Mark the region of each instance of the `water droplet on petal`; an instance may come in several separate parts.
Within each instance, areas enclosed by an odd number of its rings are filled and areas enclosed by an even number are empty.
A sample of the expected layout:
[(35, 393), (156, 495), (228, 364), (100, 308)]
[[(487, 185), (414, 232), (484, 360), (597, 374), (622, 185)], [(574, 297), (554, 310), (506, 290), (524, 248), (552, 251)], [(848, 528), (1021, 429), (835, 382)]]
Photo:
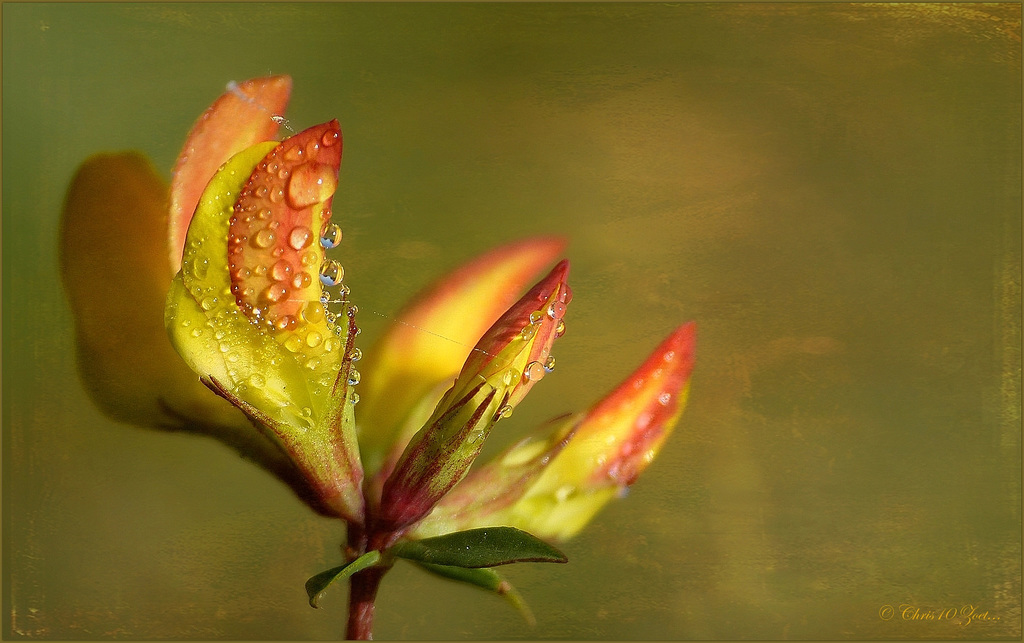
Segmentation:
[(361, 378), (361, 374), (354, 368), (350, 370), (350, 372), (347, 381), (349, 385), (356, 385), (360, 382)]
[(669, 362), (673, 360), (675, 356), (675, 352), (673, 351), (668, 351), (663, 355), (663, 359), (665, 362)]
[(302, 348), (303, 342), (299, 337), (295, 335), (291, 335), (284, 343), (285, 348), (292, 352), (297, 352)]
[(320, 242), (323, 247), (330, 249), (338, 246), (342, 238), (342, 231), (340, 226), (335, 223), (331, 223), (326, 228), (320, 238)]
[(555, 497), (558, 502), (564, 502), (577, 490), (571, 485), (564, 485), (555, 490)]
[(319, 302), (310, 302), (305, 304), (300, 314), (303, 320), (309, 323), (318, 323), (325, 318), (325, 311), (323, 305)]
[(319, 332), (315, 331), (310, 331), (306, 337), (306, 342), (308, 346), (312, 347), (316, 347), (320, 345), (323, 341), (323, 336)]
[(293, 286), (298, 289), (302, 289), (306, 288), (310, 286), (312, 282), (312, 278), (308, 273), (304, 272), (300, 272), (295, 275), (292, 281)]
[(552, 319), (561, 320), (565, 313), (566, 309), (566, 305), (559, 301), (554, 301), (548, 308), (547, 313)]
[(269, 286), (261, 292), (261, 299), (266, 302), (272, 304), (278, 303), (286, 298), (288, 294), (288, 289), (284, 284), (276, 283)]
[(326, 286), (336, 286), (343, 280), (344, 274), (344, 268), (336, 261), (332, 260), (328, 260), (321, 266), (320, 273), (320, 281)]
[(553, 356), (549, 355), (546, 359), (543, 366), (545, 372), (549, 373), (553, 371), (555, 364), (555, 360)]
[(287, 184), (287, 196), (289, 204), (296, 209), (302, 209), (327, 200), (335, 193), (337, 186), (337, 173), (331, 165), (311, 162), (295, 167)]
[(563, 336), (566, 330), (566, 326), (563, 320), (558, 320), (554, 333), (554, 338), (559, 338)]
[(291, 248), (295, 250), (300, 250), (309, 246), (312, 241), (312, 231), (307, 227), (300, 225), (292, 229), (291, 233), (289, 235), (288, 242)]
[(357, 347), (352, 350), (349, 354), (349, 359), (353, 362), (359, 361), (362, 357), (362, 351)]
[(252, 239), (252, 244), (254, 247), (262, 249), (267, 248), (275, 242), (276, 238), (275, 234), (269, 228), (263, 228), (254, 235)]
[(536, 324), (542, 320), (544, 316), (544, 313), (540, 311), (535, 311), (530, 314), (529, 321), (530, 319), (530, 324)]
[(204, 257), (196, 257), (192, 263), (192, 273), (195, 278), (199, 279), (203, 279), (206, 277), (208, 270), (208, 259)]
[(349, 400), (351, 404), (356, 404), (359, 402), (360, 398), (358, 393), (352, 392)]
[(286, 281), (292, 276), (293, 269), (290, 263), (286, 260), (280, 260), (275, 263), (271, 269), (271, 277), (276, 281)]
[(216, 303), (218, 301), (216, 297), (206, 297), (201, 300), (200, 305), (204, 310), (208, 311), (215, 307)]
[(521, 331), (520, 335), (523, 340), (529, 340), (533, 338), (536, 334), (536, 326), (531, 324), (523, 327)]
[(671, 393), (664, 392), (659, 395), (658, 400), (659, 404), (663, 406), (668, 405), (672, 397)]
[(280, 317), (272, 324), (274, 328), (280, 331), (294, 330), (297, 326), (297, 321), (292, 315), (284, 315)]
[(333, 130), (325, 133), (321, 140), (325, 147), (329, 147), (339, 142), (340, 138), (339, 131)]
[(529, 381), (536, 382), (543, 378), (545, 372), (544, 365), (538, 361), (530, 362), (524, 371), (524, 377)]
[(498, 409), (496, 417), (499, 418), (506, 418), (511, 416), (513, 412), (513, 406), (506, 404)]

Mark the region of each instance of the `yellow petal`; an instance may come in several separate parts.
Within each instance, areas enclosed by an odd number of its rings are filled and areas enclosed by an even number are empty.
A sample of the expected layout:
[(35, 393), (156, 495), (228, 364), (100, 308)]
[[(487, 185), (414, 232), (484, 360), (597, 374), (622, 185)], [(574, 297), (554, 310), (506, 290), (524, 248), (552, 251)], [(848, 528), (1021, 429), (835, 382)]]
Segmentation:
[(239, 309), (231, 292), (228, 270), (228, 229), (235, 201), (254, 168), (277, 143), (268, 142), (253, 146), (230, 159), (212, 179), (203, 194), (187, 234), (182, 270), (175, 276), (167, 302), (166, 325), (174, 346), (194, 371), (217, 381), (234, 395), (290, 427), (312, 427), (312, 400), (302, 368), (269, 331), (251, 322)]

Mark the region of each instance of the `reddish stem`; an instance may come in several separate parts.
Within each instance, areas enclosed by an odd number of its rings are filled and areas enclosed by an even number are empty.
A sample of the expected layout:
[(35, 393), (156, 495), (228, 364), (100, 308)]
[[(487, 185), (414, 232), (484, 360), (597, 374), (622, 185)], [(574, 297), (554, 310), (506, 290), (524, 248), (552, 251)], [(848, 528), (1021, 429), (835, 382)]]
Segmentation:
[(373, 567), (351, 576), (350, 586), (349, 617), (346, 638), (350, 640), (372, 640), (372, 631), (375, 608), (375, 598), (381, 580), (387, 569), (382, 567)]

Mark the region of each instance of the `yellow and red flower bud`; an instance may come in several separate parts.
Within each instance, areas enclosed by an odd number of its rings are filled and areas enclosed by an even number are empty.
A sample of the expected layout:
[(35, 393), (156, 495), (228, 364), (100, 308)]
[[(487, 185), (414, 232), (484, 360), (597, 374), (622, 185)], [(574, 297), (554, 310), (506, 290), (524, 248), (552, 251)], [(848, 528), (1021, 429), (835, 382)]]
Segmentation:
[(644, 363), (613, 391), (582, 415), (559, 423), (547, 442), (533, 441), (519, 445), (479, 469), (451, 492), (433, 513), (415, 526), (413, 533), (416, 537), (432, 536), (451, 531), (498, 525), (514, 526), (544, 538), (563, 540), (575, 535), (609, 500), (622, 493), (649, 465), (678, 420), (685, 405), (694, 356), (695, 324), (689, 323), (679, 327), (654, 350)]
[(362, 520), (361, 470), (350, 403), (351, 353), (354, 324), (350, 314), (337, 324), (322, 302), (321, 275), (332, 267), (319, 240), (329, 227), (330, 205), (337, 182), (341, 143), (336, 120), (308, 129), (280, 143), (260, 143), (232, 157), (210, 180), (189, 226), (181, 270), (175, 277), (167, 300), (166, 324), (176, 350), (213, 390), (229, 400), (274, 435), (337, 515), (356, 521)]
[(494, 423), (510, 414), (516, 405), (536, 382), (554, 366), (550, 351), (554, 339), (564, 331), (564, 314), (572, 293), (567, 283), (568, 261), (563, 261), (499, 318), (477, 343), (452, 387), (443, 397), (425, 427), (413, 436), (405, 452), (384, 484), (378, 518), (383, 528), (398, 530), (425, 516), (439, 499), (462, 479), (479, 453), (485, 439)]

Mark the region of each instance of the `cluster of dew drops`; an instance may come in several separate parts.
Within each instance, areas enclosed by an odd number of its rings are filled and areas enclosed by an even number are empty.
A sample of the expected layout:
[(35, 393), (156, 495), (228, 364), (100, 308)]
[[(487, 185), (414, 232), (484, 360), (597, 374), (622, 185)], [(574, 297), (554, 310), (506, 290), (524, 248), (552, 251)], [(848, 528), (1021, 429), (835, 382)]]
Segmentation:
[[(562, 298), (551, 303), (545, 311), (540, 310), (534, 311), (530, 314), (529, 321), (520, 332), (520, 340), (529, 341), (533, 339), (546, 318), (551, 320), (555, 323), (554, 338), (559, 338), (565, 334), (566, 326), (563, 318), (566, 311), (567, 304), (571, 299), (571, 292), (567, 291)], [(544, 361), (535, 360), (529, 363), (522, 372), (509, 368), (502, 376), (503, 383), (506, 387), (514, 385), (518, 378), (528, 382), (536, 382), (555, 369), (555, 360), (553, 355), (548, 354)], [(495, 416), (496, 420), (509, 417), (513, 411), (513, 406), (504, 403), (498, 410)]]
[[(343, 283), (344, 269), (338, 261), (326, 257), (319, 269), (320, 293), (319, 302), (303, 309), (300, 316), (319, 317), (313, 307), (321, 309), (328, 326), (336, 337), (322, 338), (313, 330), (304, 342), (296, 335), (291, 335), (283, 344), (292, 353), (301, 353), (307, 344), (312, 348), (322, 343), (323, 349), (328, 351), (346, 343), (349, 324), (343, 317), (354, 318), (359, 309), (349, 302), (350, 287)], [(291, 266), (280, 267), (288, 262), (278, 261), (267, 273), (273, 282), (260, 297), (270, 303), (282, 300), (288, 293), (288, 285), (303, 289), (310, 285), (308, 274), (303, 272), (294, 275)], [(255, 326), (268, 330), (296, 330), (296, 321), (289, 314), (275, 320), (264, 317), (262, 307), (246, 305), (249, 319)], [(221, 352), (225, 354), (231, 378), (236, 380), (239, 374), (230, 366), (238, 361), (238, 355), (231, 351), (221, 315), (207, 321)], [(342, 237), (341, 227), (330, 220), (329, 210), (318, 241), (325, 251), (335, 248), (340, 244)], [(209, 288), (196, 283), (191, 291), (205, 311), (210, 311), (217, 306), (218, 296)], [(302, 226), (294, 228), (288, 242), (298, 252), (308, 246), (312, 232)], [(208, 271), (208, 260), (196, 256), (190, 267), (193, 275), (200, 280), (204, 279)], [(267, 380), (259, 373), (253, 373), (247, 384), (260, 389)], [(348, 384), (353, 386), (360, 381), (360, 373), (352, 366), (348, 372)], [(256, 233), (253, 243), (258, 247), (269, 246), (273, 239), (260, 240), (259, 235), (269, 230), (265, 228)], [(361, 349), (353, 348), (346, 357), (353, 363), (362, 358)], [(320, 358), (311, 357), (304, 362), (307, 368), (314, 370), (320, 365)], [(326, 375), (317, 384), (324, 388), (333, 385), (333, 377)], [(358, 393), (350, 392), (349, 401), (355, 404), (359, 399)], [(198, 338), (203, 334), (203, 329), (194, 328), (191, 335)], [(203, 244), (201, 239), (192, 242), (192, 249), (197, 250)], [(279, 365), (281, 358), (277, 355), (271, 359), (271, 366)], [(269, 219), (269, 210), (265, 214), (262, 210), (255, 214), (260, 218)], [(236, 393), (244, 389), (247, 383), (238, 383)], [(285, 170), (281, 169), (278, 174), (282, 178), (288, 178)], [(258, 190), (266, 191), (266, 187), (259, 187), (255, 196), (264, 197)], [(353, 333), (358, 336), (360, 329), (353, 324)], [(324, 145), (334, 143), (325, 135)], [(222, 295), (229, 298), (234, 293), (229, 290)], [(340, 308), (332, 308), (332, 304), (340, 304)], [(275, 202), (275, 193), (268, 197)], [(190, 321), (186, 319), (182, 323), (189, 326)]]

